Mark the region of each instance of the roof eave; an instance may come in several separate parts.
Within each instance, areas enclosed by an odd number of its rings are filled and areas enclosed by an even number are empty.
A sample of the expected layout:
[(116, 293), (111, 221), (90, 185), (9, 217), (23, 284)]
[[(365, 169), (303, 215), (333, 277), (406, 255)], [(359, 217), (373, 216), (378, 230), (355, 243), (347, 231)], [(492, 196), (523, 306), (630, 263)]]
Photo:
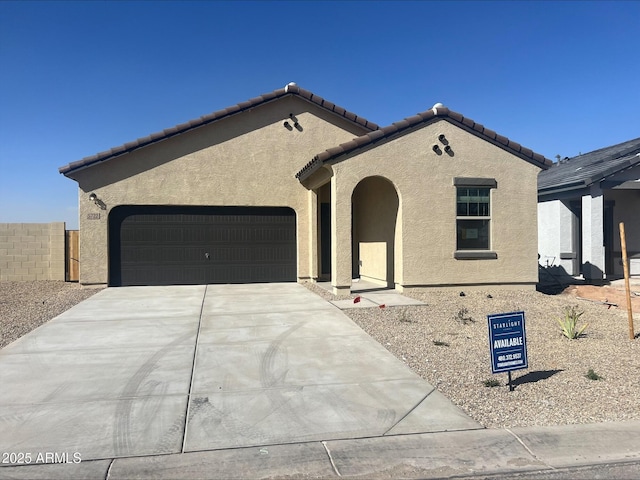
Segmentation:
[(502, 136), (467, 118), (456, 112), (451, 111), (445, 107), (435, 107), (431, 109), (387, 126), (320, 153), (309, 162), (295, 175), (299, 180), (303, 181), (326, 162), (336, 163), (340, 159), (358, 150), (369, 148), (381, 141), (387, 141), (439, 120), (445, 120), (480, 138), (485, 140), (544, 170), (549, 169), (553, 162), (525, 147)]
[(576, 182), (564, 184), (541, 188), (538, 189), (538, 197), (543, 196), (552, 195), (569, 191), (576, 190), (580, 190), (588, 186), (585, 181), (580, 181)]
[(612, 176), (640, 165), (640, 154), (637, 154), (630, 157), (624, 162), (579, 181), (569, 182), (565, 183), (561, 181), (538, 189), (539, 195), (546, 195), (584, 188), (597, 184), (606, 180)]
[(378, 125), (339, 106), (294, 84), (290, 84), (282, 88), (274, 91), (251, 99), (165, 130), (138, 139), (107, 151), (87, 157), (59, 168), (59, 173), (71, 178), (71, 174), (115, 158), (166, 140), (170, 138), (245, 112), (252, 109), (275, 101), (287, 96), (296, 96), (369, 131), (374, 131), (378, 129)]
[(542, 155), (535, 152), (521, 145), (486, 128), (482, 125), (474, 122), (474, 126), (470, 127), (467, 122), (460, 121), (450, 116), (442, 117), (442, 119), (461, 128), (478, 137), (485, 140), (502, 149), (544, 170), (546, 170), (552, 166), (553, 162)]
[(623, 172), (640, 164), (640, 154), (631, 157), (623, 163), (609, 169), (607, 169), (601, 172), (596, 176), (590, 178), (588, 184), (591, 185), (601, 182), (612, 176)]

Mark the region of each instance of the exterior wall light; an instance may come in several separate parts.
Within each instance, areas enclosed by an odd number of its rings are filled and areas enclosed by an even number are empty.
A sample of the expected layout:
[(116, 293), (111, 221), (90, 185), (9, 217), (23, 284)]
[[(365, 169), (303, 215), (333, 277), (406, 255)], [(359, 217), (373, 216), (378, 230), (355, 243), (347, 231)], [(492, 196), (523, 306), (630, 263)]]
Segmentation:
[(436, 144), (434, 144), (432, 148), (432, 149), (436, 154), (441, 155), (442, 153), (439, 146)]
[(89, 196), (89, 200), (91, 201), (102, 210), (106, 210), (106, 205), (102, 200), (101, 201), (93, 191)]

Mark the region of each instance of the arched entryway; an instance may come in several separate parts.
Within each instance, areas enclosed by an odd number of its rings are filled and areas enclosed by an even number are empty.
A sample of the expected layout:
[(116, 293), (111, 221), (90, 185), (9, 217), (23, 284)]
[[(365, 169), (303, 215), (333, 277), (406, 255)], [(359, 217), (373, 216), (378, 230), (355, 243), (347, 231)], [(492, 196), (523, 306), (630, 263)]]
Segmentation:
[(388, 179), (378, 176), (372, 176), (361, 180), (356, 186), (352, 194), (352, 278), (359, 278), (391, 288), (395, 288), (396, 236), (396, 227), (398, 219), (399, 203), (399, 196), (394, 186)]

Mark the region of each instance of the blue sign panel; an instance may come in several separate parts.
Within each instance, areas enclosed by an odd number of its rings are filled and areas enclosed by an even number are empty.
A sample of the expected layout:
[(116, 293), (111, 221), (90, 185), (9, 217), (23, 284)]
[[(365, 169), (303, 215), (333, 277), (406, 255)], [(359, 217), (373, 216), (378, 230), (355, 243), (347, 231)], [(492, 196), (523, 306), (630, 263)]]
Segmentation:
[(528, 368), (525, 323), (524, 312), (507, 313), (488, 315), (489, 336), (492, 365), (492, 373), (499, 373)]

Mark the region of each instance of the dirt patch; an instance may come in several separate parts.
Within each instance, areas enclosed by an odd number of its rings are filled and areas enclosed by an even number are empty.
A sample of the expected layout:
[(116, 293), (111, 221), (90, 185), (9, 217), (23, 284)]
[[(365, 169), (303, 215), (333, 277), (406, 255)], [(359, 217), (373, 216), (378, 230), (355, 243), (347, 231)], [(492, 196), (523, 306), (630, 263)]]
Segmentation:
[[(561, 295), (576, 298), (578, 302), (583, 301), (587, 301), (611, 303), (616, 305), (611, 305), (603, 304), (603, 308), (615, 308), (627, 311), (627, 305), (626, 292), (624, 287), (612, 286), (576, 285), (571, 285), (565, 289)], [(632, 294), (635, 292), (640, 293), (640, 286), (634, 285), (631, 289), (632, 292), (631, 297), (632, 311), (635, 313), (640, 313), (640, 296)]]

